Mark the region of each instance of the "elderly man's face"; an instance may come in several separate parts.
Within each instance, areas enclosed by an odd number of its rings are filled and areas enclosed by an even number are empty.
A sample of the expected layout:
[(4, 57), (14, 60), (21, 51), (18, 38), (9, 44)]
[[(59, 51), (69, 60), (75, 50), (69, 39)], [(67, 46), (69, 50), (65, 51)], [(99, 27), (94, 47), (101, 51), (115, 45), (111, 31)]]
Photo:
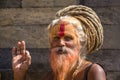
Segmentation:
[(55, 50), (56, 54), (62, 54), (69, 53), (71, 51), (75, 52), (73, 53), (77, 52), (78, 54), (80, 47), (80, 45), (78, 37), (76, 34), (76, 32), (75, 28), (72, 24), (65, 22), (61, 22), (60, 24), (56, 25), (55, 26), (52, 30), (52, 36), (50, 40), (52, 41), (50, 41), (51, 43), (51, 48), (57, 48), (59, 49)]

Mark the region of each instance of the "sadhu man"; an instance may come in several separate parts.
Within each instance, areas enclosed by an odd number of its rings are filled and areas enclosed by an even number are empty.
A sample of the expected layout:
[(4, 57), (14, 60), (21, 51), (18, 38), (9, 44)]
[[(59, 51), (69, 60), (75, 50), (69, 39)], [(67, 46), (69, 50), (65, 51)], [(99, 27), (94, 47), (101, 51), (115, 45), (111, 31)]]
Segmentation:
[[(50, 48), (50, 62), (52, 70), (51, 72), (48, 72), (48, 74), (46, 74), (42, 80), (106, 80), (106, 76), (104, 71), (102, 67), (99, 65), (86, 60), (85, 57), (86, 54), (89, 54), (99, 49), (101, 46), (103, 42), (103, 30), (100, 19), (98, 17), (94, 11), (90, 8), (82, 5), (72, 5), (58, 11), (56, 14), (55, 20), (54, 20), (49, 24), (48, 29), (49, 42), (51, 47)], [(13, 69), (14, 75), (14, 80), (25, 80), (26, 73), (31, 63), (31, 57), (28, 51), (26, 51), (25, 42), (23, 41), (21, 41), (17, 43), (17, 48), (13, 47), (12, 52), (13, 57), (12, 62)]]

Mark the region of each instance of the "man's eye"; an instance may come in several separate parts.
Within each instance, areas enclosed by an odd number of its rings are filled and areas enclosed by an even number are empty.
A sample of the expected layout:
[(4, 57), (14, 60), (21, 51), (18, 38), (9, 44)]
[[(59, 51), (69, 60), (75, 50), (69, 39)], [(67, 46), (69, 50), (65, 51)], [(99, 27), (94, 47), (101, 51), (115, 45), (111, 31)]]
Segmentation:
[(66, 36), (64, 37), (65, 41), (69, 41), (73, 40), (73, 38), (69, 36)]
[(61, 38), (58, 37), (54, 37), (53, 41), (57, 41)]

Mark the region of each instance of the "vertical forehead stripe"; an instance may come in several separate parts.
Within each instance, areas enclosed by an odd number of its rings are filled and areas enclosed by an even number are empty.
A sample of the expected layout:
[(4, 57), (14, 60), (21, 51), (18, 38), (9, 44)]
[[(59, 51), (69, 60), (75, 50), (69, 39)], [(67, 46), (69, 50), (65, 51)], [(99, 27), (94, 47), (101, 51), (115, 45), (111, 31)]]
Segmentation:
[(58, 35), (62, 37), (63, 35), (64, 37), (65, 25), (64, 23), (63, 23), (60, 24), (60, 29)]

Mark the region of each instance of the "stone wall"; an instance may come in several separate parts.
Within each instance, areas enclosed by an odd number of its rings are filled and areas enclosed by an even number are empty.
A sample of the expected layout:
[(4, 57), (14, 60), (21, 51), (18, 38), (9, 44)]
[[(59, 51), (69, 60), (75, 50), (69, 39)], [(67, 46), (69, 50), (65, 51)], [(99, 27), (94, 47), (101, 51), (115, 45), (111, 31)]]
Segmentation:
[(26, 80), (40, 80), (40, 78), (46, 71), (50, 70), (49, 61), (49, 45), (47, 42), (48, 40), (46, 32), (45, 34), (45, 29), (52, 19), (54, 19), (55, 12), (64, 7), (75, 4), (81, 4), (92, 7), (96, 12), (100, 18), (102, 22), (104, 30), (104, 35), (105, 39), (104, 40), (104, 44), (101, 50), (95, 53), (88, 55), (87, 58), (92, 61), (103, 65), (107, 73), (107, 79), (110, 80), (119, 80), (120, 74), (120, 54), (119, 56), (120, 50), (120, 44), (119, 46), (120, 38), (119, 36), (120, 32), (120, 26), (119, 28), (120, 22), (120, 0), (0, 0), (0, 80), (13, 80), (13, 74), (11, 66), (11, 48), (16, 45), (17, 41), (21, 40), (25, 40), (27, 45), (27, 49), (31, 52), (32, 60), (32, 64), (28, 72)]

